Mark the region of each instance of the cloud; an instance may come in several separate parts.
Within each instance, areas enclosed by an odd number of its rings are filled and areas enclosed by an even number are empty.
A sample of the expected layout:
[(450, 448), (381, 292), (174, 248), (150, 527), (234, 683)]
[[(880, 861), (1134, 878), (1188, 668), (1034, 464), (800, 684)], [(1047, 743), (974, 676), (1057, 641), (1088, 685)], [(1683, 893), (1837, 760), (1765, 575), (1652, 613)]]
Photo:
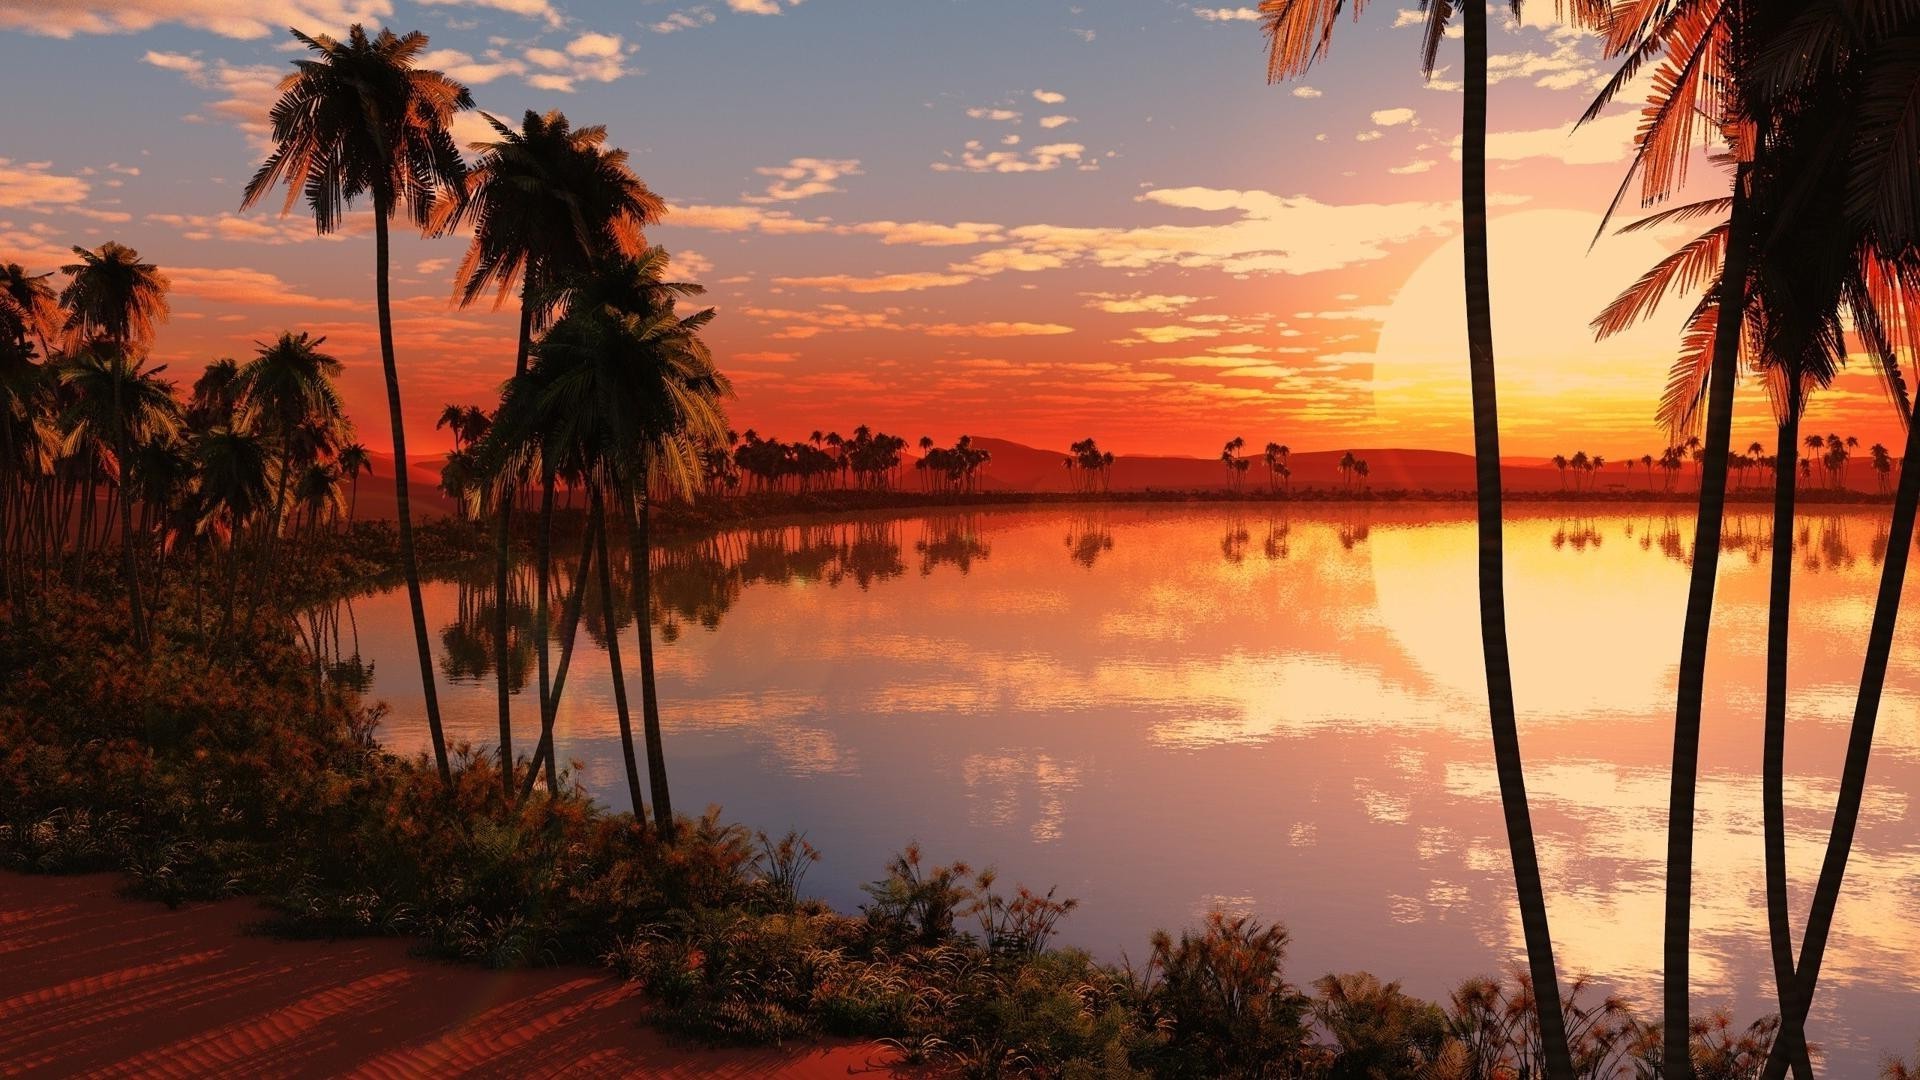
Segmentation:
[(1258, 21), (1261, 17), (1259, 10), (1247, 7), (1225, 8), (1196, 8), (1192, 9), (1193, 13), (1203, 20), (1217, 22)]
[(1037, 89), (1032, 92), (1033, 99), (1044, 104), (1055, 105), (1063, 103), (1067, 100), (1063, 93), (1041, 89)]
[(959, 162), (948, 161), (936, 162), (930, 166), (936, 171), (1016, 173), (1053, 171), (1071, 162), (1082, 162), (1086, 150), (1085, 145), (1074, 143), (1060, 143), (1034, 147), (1023, 152), (1011, 150), (985, 151), (978, 139), (967, 142)]
[(975, 107), (966, 110), (966, 115), (975, 119), (984, 119), (999, 122), (1018, 122), (1022, 116), (1020, 112), (1012, 109)]
[[(779, 0), (725, 0), (729, 9), (738, 13), (760, 15), (778, 15), (783, 11)], [(800, 0), (787, 0), (788, 7), (797, 6)]]
[(691, 249), (683, 249), (671, 254), (671, 271), (683, 279), (705, 278), (713, 273), (714, 267), (712, 261), (702, 254)]
[[(1640, 120), (1636, 112), (1625, 112), (1595, 120), (1576, 129), (1565, 126), (1519, 131), (1493, 132), (1487, 136), (1487, 158), (1493, 161), (1519, 161), (1534, 158), (1548, 158), (1570, 165), (1618, 165), (1629, 158)], [(1460, 155), (1460, 139), (1453, 139), (1452, 156), (1457, 160)]]
[(1169, 344), (1188, 340), (1220, 337), (1222, 331), (1217, 329), (1178, 325), (1152, 327), (1135, 327), (1132, 332), (1146, 342), (1158, 344)]
[(690, 205), (671, 209), (663, 222), (668, 225), (724, 232), (758, 232), (775, 235), (789, 235), (826, 232), (834, 228), (830, 223), (797, 218), (785, 211), (769, 210), (759, 206), (730, 206)]
[(344, 27), (352, 23), (383, 24), (394, 14), (390, 0), (250, 0), (241, 4), (230, 0), (35, 0), (0, 0), (0, 28), (59, 38), (69, 38), (77, 34), (116, 34), (141, 32), (165, 23), (175, 23), (229, 38), (256, 39), (283, 34), (289, 25)]
[(1391, 167), (1387, 170), (1394, 175), (1407, 175), (1427, 172), (1436, 164), (1433, 160), (1425, 159), (1420, 159), (1412, 161), (1400, 166)]
[[(269, 129), (269, 111), (278, 93), (278, 85), (290, 69), (274, 65), (233, 65), (224, 60), (216, 60), (210, 65), (193, 56), (149, 50), (142, 59), (147, 64), (182, 75), (191, 85), (220, 94), (210, 105), (211, 110), (246, 133), (257, 143), (264, 143)], [(205, 120), (191, 115), (188, 120)]]
[(424, 6), (471, 6), (491, 9), (532, 18), (542, 19), (552, 26), (559, 26), (563, 21), (559, 12), (555, 10), (547, 0), (418, 0)]
[(841, 230), (847, 233), (878, 236), (884, 245), (950, 246), (971, 245), (996, 241), (1001, 237), (1002, 227), (996, 224), (961, 222), (950, 225), (923, 221), (909, 222), (877, 221), (846, 226)]
[(205, 300), (213, 303), (318, 309), (355, 310), (365, 306), (362, 302), (339, 298), (322, 298), (304, 294), (274, 274), (245, 267), (215, 268), (180, 267), (167, 270), (175, 295)]
[(1303, 99), (1315, 99), (1323, 96), (1323, 92), (1316, 88), (1309, 85), (1300, 85), (1293, 88), (1291, 92), (1292, 96)]
[(709, 9), (704, 7), (697, 7), (675, 12), (649, 26), (653, 32), (663, 34), (698, 28), (714, 23), (718, 17)]
[(619, 35), (588, 31), (577, 36), (561, 50), (544, 47), (528, 48), (524, 54), (527, 61), (542, 70), (526, 77), (527, 84), (533, 88), (572, 94), (580, 81), (608, 83), (631, 73), (624, 65), (624, 58), (631, 50)]
[(1088, 260), (1106, 268), (1141, 269), (1159, 265), (1218, 268), (1230, 273), (1313, 273), (1383, 259), (1394, 244), (1451, 231), (1458, 211), (1449, 203), (1327, 204), (1304, 195), (1282, 196), (1267, 192), (1193, 187), (1151, 190), (1139, 197), (1142, 202), (1179, 210), (1235, 215), (1227, 222), (1120, 227), (1023, 226), (1007, 230), (1011, 241), (1027, 249)]
[(761, 167), (755, 170), (758, 174), (774, 178), (763, 196), (746, 196), (747, 202), (793, 201), (843, 191), (833, 183), (844, 176), (862, 175), (859, 160), (852, 159), (793, 158), (786, 165)]
[(961, 285), (976, 280), (975, 275), (929, 272), (891, 274), (865, 278), (846, 275), (830, 275), (806, 277), (775, 277), (775, 283), (783, 286), (818, 289), (823, 291), (865, 294), (910, 292)]
[(1046, 323), (993, 321), (963, 324), (946, 323), (915, 327), (921, 332), (933, 337), (970, 337), (993, 338), (1024, 336), (1057, 336), (1074, 332), (1074, 328), (1060, 324)]
[(497, 50), (488, 50), (485, 60), (478, 60), (469, 54), (454, 48), (425, 51), (419, 58), (419, 66), (442, 71), (450, 77), (470, 85), (483, 85), (505, 75), (518, 75), (526, 73), (526, 65), (523, 61), (507, 58)]
[(1051, 115), (1041, 118), (1038, 122), (1043, 129), (1051, 130), (1076, 121), (1076, 117), (1065, 115)]
[(31, 162), (16, 164), (10, 159), (0, 157), (0, 207), (45, 210), (56, 208), (67, 210), (79, 209), (88, 199), (91, 188), (87, 181), (77, 176), (66, 176), (51, 172), (51, 162)]
[(1371, 111), (1370, 118), (1374, 125), (1384, 127), (1398, 126), (1411, 123), (1416, 119), (1415, 111), (1410, 108), (1391, 108)]
[(1133, 314), (1142, 313), (1171, 314), (1197, 302), (1200, 298), (1186, 295), (1090, 293), (1084, 295), (1093, 302), (1088, 305), (1113, 314)]
[(164, 213), (148, 213), (144, 220), (181, 229), (183, 238), (195, 241), (214, 239), (238, 242), (278, 245), (316, 240), (339, 240), (362, 230), (363, 214), (354, 214), (336, 232), (322, 236), (316, 233), (312, 220), (306, 216), (245, 217), (228, 211), (215, 215)]

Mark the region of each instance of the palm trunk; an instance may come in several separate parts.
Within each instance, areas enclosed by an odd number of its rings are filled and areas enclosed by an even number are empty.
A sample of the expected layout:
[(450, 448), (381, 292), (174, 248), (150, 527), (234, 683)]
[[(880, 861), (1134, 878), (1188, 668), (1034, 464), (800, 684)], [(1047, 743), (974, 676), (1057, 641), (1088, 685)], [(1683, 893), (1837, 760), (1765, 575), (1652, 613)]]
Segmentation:
[(1698, 463), (1699, 493), (1694, 551), (1680, 656), (1669, 809), (1664, 943), (1663, 1048), (1668, 1076), (1676, 1080), (1693, 1080), (1690, 1052), (1690, 925), (1695, 811), (1704, 678), (1722, 533), (1732, 415), (1748, 270), (1749, 164), (1736, 169), (1713, 357), (1709, 376), (1705, 446)]
[(1547, 1076), (1555, 1080), (1573, 1080), (1574, 1076), (1526, 790), (1512, 686), (1504, 600), (1503, 517), (1496, 380), (1489, 281), (1486, 194), (1487, 29), (1485, 4), (1463, 4), (1465, 64), (1462, 155), (1462, 204), (1464, 231), (1464, 269), (1477, 486), (1479, 611), (1495, 759)]
[(500, 766), (503, 792), (510, 798), (513, 791), (513, 768), (511, 698), (509, 671), (509, 592), (511, 487), (504, 479), (499, 485), (495, 499), (497, 519), (495, 533), (495, 654)]
[(628, 512), (630, 569), (640, 651), (644, 737), (648, 760), (649, 785), (657, 827), (665, 838), (672, 839), (675, 826), (670, 801), (656, 685), (651, 620), (649, 505), (648, 484), (644, 473), (624, 494)]
[[(637, 822), (645, 821), (645, 807), (642, 797), (620, 650), (619, 631), (615, 608), (603, 518), (603, 501), (600, 483), (591, 483), (590, 488), (590, 529), (597, 533), (599, 553), (598, 576), (609, 663), (626, 777), (633, 815)], [(644, 612), (638, 612), (635, 619), (643, 642), (650, 632)]]
[[(497, 703), (503, 791), (511, 796), (513, 789), (511, 698), (508, 664), (510, 541), (510, 521), (513, 496), (518, 481), (515, 477), (502, 480), (496, 499), (495, 572), (496, 598), (495, 624), (496, 638), (495, 646)], [(531, 310), (525, 295), (530, 285), (530, 276), (523, 283), (520, 325), (516, 351), (515, 378), (524, 375), (530, 350), (531, 332)]]
[(437, 691), (415, 547), (410, 505), (403, 415), (392, 331), (389, 279), (390, 248), (388, 227), (391, 205), (375, 205), (377, 316), (385, 385), (390, 416), (395, 463), (394, 483), (401, 557), (407, 585), (425, 707), (436, 764), (443, 782), (450, 785), (452, 778), (437, 699)]
[[(131, 523), (132, 469), (131, 441), (124, 409), (120, 373), (116, 373), (113, 383), (113, 402), (116, 420), (117, 450), (120, 457), (119, 513), (123, 572), (129, 600), (130, 622), (135, 648), (144, 654), (150, 646), (144, 622), (137, 561), (135, 555)], [(119, 348), (118, 359), (124, 370), (131, 371), (131, 363), (123, 346)]]
[(1858, 821), (1876, 725), (1908, 563), (1912, 553), (1916, 511), (1920, 506), (1920, 471), (1914, 467), (1920, 460), (1920, 414), (1910, 417), (1882, 577), (1875, 608), (1831, 832), (1807, 925), (1791, 1003), (1783, 1001), (1783, 1021), (1764, 1073), (1766, 1080), (1777, 1080), (1785, 1074), (1788, 1051), (1804, 1042), (1804, 1023), (1812, 1001)]
[[(554, 760), (553, 729), (559, 701), (564, 688), (584, 603), (585, 584), (592, 568), (592, 556), (595, 544), (595, 531), (589, 528), (583, 531), (581, 551), (574, 579), (574, 587), (563, 612), (560, 657), (554, 672), (550, 697), (542, 702), (542, 735), (521, 787), (520, 797), (522, 801), (530, 795), (537, 776), (544, 766), (550, 766)], [(550, 795), (556, 789), (550, 786)]]
[[(536, 549), (535, 639), (537, 646), (537, 687), (542, 703), (550, 702), (549, 590), (550, 586), (552, 524), (554, 505), (554, 473), (551, 465), (543, 465), (541, 504)], [(550, 754), (546, 762), (546, 776), (550, 794), (557, 794), (557, 773), (554, 756)], [(546, 724), (544, 714), (551, 709), (543, 704), (543, 728)]]
[[(1767, 653), (1763, 764), (1764, 841), (1766, 864), (1766, 891), (1770, 947), (1782, 1016), (1792, 1011), (1795, 969), (1790, 926), (1784, 814), (1784, 758), (1791, 586), (1793, 565), (1792, 533), (1795, 514), (1795, 487), (1790, 465), (1776, 470)], [(1786, 461), (1798, 442), (1800, 403), (1798, 394), (1790, 392), (1787, 417), (1778, 428), (1779, 460)], [(1812, 1072), (1803, 1037), (1788, 1048), (1797, 1080), (1812, 1080)]]

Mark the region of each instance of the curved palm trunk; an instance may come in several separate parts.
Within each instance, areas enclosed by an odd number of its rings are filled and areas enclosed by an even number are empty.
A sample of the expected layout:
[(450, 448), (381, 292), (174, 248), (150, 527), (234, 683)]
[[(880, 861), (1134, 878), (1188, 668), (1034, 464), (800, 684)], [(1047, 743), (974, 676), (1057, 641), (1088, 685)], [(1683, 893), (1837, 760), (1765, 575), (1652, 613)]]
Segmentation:
[(1804, 1042), (1804, 1024), (1813, 997), (1858, 822), (1872, 746), (1907, 569), (1913, 548), (1916, 511), (1920, 506), (1920, 415), (1910, 416), (1881, 582), (1869, 635), (1863, 669), (1830, 837), (1810, 912), (1795, 980), (1793, 1002), (1783, 1002), (1783, 1024), (1767, 1063), (1765, 1080), (1779, 1080), (1786, 1071), (1788, 1050)]
[(393, 340), (389, 280), (390, 248), (388, 227), (389, 205), (376, 205), (375, 212), (377, 318), (385, 384), (391, 424), (395, 463), (394, 483), (401, 555), (407, 585), (424, 701), (437, 768), (444, 783), (451, 784), (451, 774), (437, 698), (437, 690), (416, 555), (410, 505), (403, 413)]
[[(1788, 401), (1788, 418), (1778, 428), (1777, 461), (1788, 463), (1776, 468), (1770, 583), (1763, 760), (1764, 841), (1766, 864), (1766, 892), (1770, 947), (1782, 1016), (1790, 1013), (1795, 991), (1795, 969), (1790, 926), (1784, 814), (1784, 750), (1786, 729), (1787, 668), (1796, 494), (1791, 459), (1798, 442), (1800, 401)], [(1812, 1072), (1804, 1038), (1796, 1038), (1788, 1049), (1797, 1080), (1812, 1080)]]
[(1735, 176), (1714, 349), (1709, 377), (1705, 442), (1700, 463), (1695, 543), (1680, 655), (1669, 808), (1664, 941), (1663, 1048), (1669, 1076), (1677, 1080), (1692, 1080), (1690, 1053), (1690, 915), (1698, 759), (1705, 671), (1723, 523), (1733, 402), (1748, 273), (1749, 165), (1740, 165)]
[[(604, 624), (606, 628), (607, 650), (625, 772), (633, 815), (637, 822), (645, 821), (645, 805), (642, 798), (620, 649), (620, 637), (615, 608), (603, 518), (603, 501), (599, 482), (590, 485), (590, 530), (596, 533), (600, 557), (597, 570)], [(649, 631), (645, 613), (641, 612), (636, 617), (643, 640)]]
[(1547, 1074), (1553, 1080), (1573, 1080), (1574, 1075), (1562, 1008), (1544, 895), (1528, 805), (1512, 687), (1504, 602), (1503, 522), (1498, 420), (1489, 277), (1485, 170), (1488, 48), (1485, 4), (1463, 4), (1465, 58), (1462, 165), (1465, 282), (1477, 489), (1479, 604), (1492, 736), (1503, 808)]
[(656, 685), (651, 620), (650, 550), (648, 485), (644, 475), (624, 493), (628, 513), (628, 532), (633, 600), (638, 630), (642, 688), (643, 727), (648, 763), (649, 787), (652, 797), (656, 824), (663, 836), (671, 838), (675, 827), (670, 801)]

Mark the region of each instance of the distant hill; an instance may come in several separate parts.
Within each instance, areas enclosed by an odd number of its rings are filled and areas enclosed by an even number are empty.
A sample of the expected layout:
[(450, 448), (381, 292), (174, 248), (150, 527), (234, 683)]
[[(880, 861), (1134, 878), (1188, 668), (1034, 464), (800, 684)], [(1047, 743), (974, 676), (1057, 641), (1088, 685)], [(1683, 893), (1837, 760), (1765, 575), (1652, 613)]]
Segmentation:
[[(1473, 457), (1458, 452), (1408, 449), (1354, 447), (1351, 453), (1368, 463), (1370, 485), (1377, 489), (1471, 490), (1475, 485)], [(1166, 456), (1118, 455), (1112, 470), (1109, 486), (1115, 490), (1188, 490), (1225, 488), (1230, 476), (1217, 458)], [(1067, 490), (1073, 475), (1064, 466), (1066, 451), (1042, 450), (1006, 440), (976, 437), (973, 443), (993, 454), (984, 485), (989, 490), (1034, 491)], [(1328, 489), (1347, 485), (1337, 466), (1346, 450), (1297, 452), (1289, 458), (1293, 487)], [(1505, 462), (1505, 487), (1515, 490), (1549, 490), (1561, 486), (1557, 471), (1530, 459)], [(1244, 483), (1264, 487), (1268, 482), (1267, 468), (1255, 449)], [(1626, 483), (1625, 472), (1602, 472), (1601, 486)]]

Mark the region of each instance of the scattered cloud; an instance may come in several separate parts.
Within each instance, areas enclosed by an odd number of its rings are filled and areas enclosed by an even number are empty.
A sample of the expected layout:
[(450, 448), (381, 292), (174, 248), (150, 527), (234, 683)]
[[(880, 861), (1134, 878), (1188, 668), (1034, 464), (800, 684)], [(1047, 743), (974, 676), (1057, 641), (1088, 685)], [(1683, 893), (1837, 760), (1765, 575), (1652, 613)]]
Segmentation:
[(1371, 111), (1370, 118), (1374, 125), (1382, 127), (1398, 126), (1414, 122), (1416, 118), (1415, 110), (1408, 108), (1391, 108)]
[(696, 7), (681, 11), (673, 12), (664, 18), (651, 24), (650, 28), (653, 32), (663, 34), (698, 28), (714, 23), (718, 17), (707, 7)]
[(0, 157), (0, 207), (45, 210), (56, 208), (71, 210), (79, 207), (87, 201), (92, 186), (82, 177), (57, 174), (51, 171), (51, 161), (15, 163), (10, 159)]
[(362, 302), (339, 298), (325, 298), (307, 295), (272, 273), (244, 267), (211, 268), (173, 267), (166, 270), (175, 295), (223, 304), (351, 310), (363, 307)]
[(843, 231), (854, 234), (879, 236), (884, 245), (951, 246), (982, 244), (1000, 239), (1003, 231), (1001, 226), (984, 223), (962, 222), (949, 225), (923, 221), (909, 222), (877, 221), (846, 226)]
[(148, 213), (143, 220), (179, 229), (184, 239), (195, 241), (214, 239), (238, 242), (278, 245), (316, 240), (339, 240), (358, 231), (362, 215), (356, 214), (343, 223), (344, 227), (324, 236), (316, 233), (312, 219), (304, 216), (242, 216), (228, 211), (213, 215), (166, 213)]
[(1303, 99), (1315, 99), (1323, 96), (1323, 92), (1312, 86), (1303, 84), (1293, 88), (1291, 92), (1292, 96)]
[(848, 275), (831, 275), (804, 277), (775, 277), (775, 283), (784, 286), (817, 289), (830, 292), (847, 292), (865, 294), (910, 292), (961, 285), (976, 280), (976, 276), (964, 274), (927, 272), (890, 274), (871, 277), (859, 277)]
[(1067, 100), (1065, 94), (1058, 92), (1041, 89), (1037, 89), (1032, 92), (1033, 99), (1043, 104), (1054, 105), (1063, 103)]
[(527, 75), (526, 83), (534, 88), (572, 94), (580, 81), (609, 83), (631, 73), (624, 62), (631, 49), (619, 35), (589, 31), (578, 35), (561, 50), (544, 47), (529, 48), (525, 52), (526, 61), (534, 68), (541, 69)]
[(563, 21), (559, 12), (554, 9), (548, 0), (418, 0), (424, 6), (470, 6), (490, 9), (543, 20), (551, 26), (559, 26)]
[[(182, 75), (191, 85), (219, 94), (209, 105), (210, 111), (239, 128), (258, 143), (263, 142), (268, 130), (268, 114), (287, 69), (276, 65), (234, 65), (218, 59), (209, 64), (196, 56), (148, 50), (143, 57), (144, 63)], [(187, 120), (205, 122), (206, 116), (188, 115)]]
[(1075, 332), (1072, 327), (1054, 323), (992, 321), (960, 324), (946, 323), (915, 327), (919, 331), (933, 337), (969, 337), (996, 338), (1026, 336), (1056, 336)]
[(1142, 294), (1089, 293), (1084, 295), (1092, 301), (1091, 306), (1112, 314), (1133, 314), (1142, 313), (1171, 314), (1199, 301), (1199, 297), (1183, 295)]
[[(1576, 129), (1566, 126), (1519, 131), (1493, 132), (1487, 136), (1487, 156), (1489, 160), (1513, 162), (1534, 158), (1553, 159), (1569, 165), (1618, 165), (1628, 157), (1641, 119), (1636, 112), (1624, 112), (1595, 120)], [(1460, 139), (1453, 139), (1453, 157), (1458, 160)]]
[(819, 195), (843, 191), (834, 182), (846, 176), (861, 175), (860, 161), (851, 159), (793, 158), (786, 165), (756, 168), (756, 173), (774, 179), (762, 196), (744, 196), (749, 203), (801, 200)]
[[(738, 13), (760, 15), (777, 15), (782, 13), (781, 0), (725, 0), (729, 9)], [(787, 7), (797, 6), (802, 0), (787, 0)]]
[(1065, 115), (1051, 115), (1041, 118), (1038, 122), (1040, 127), (1049, 130), (1055, 129), (1070, 123), (1076, 122), (1076, 117)]
[(1021, 120), (1022, 115), (1019, 111), (1003, 108), (972, 107), (966, 110), (966, 115), (974, 119), (982, 119), (999, 122), (1009, 122), (1016, 123)]
[(723, 232), (758, 232), (776, 235), (788, 235), (826, 232), (834, 228), (830, 223), (797, 218), (787, 211), (770, 210), (760, 206), (730, 206), (690, 205), (672, 208), (664, 220), (667, 225)]
[(1250, 7), (1217, 8), (1196, 7), (1192, 9), (1194, 14), (1201, 19), (1214, 22), (1247, 22), (1258, 21), (1261, 17), (1260, 11)]
[[(1070, 163), (1083, 163), (1086, 147), (1077, 143), (1057, 143), (1034, 147), (1023, 152), (1014, 150), (986, 151), (978, 140), (971, 140), (965, 146), (958, 162), (950, 160), (932, 163), (931, 168), (937, 171), (1016, 173), (1052, 171)], [(1097, 167), (1091, 162), (1086, 162), (1081, 168)]]
[(243, 4), (225, 0), (0, 0), (0, 28), (59, 38), (69, 38), (79, 34), (123, 34), (140, 32), (168, 22), (233, 39), (257, 39), (283, 34), (289, 25), (344, 27), (353, 23), (384, 24), (394, 13), (391, 0), (252, 0)]

